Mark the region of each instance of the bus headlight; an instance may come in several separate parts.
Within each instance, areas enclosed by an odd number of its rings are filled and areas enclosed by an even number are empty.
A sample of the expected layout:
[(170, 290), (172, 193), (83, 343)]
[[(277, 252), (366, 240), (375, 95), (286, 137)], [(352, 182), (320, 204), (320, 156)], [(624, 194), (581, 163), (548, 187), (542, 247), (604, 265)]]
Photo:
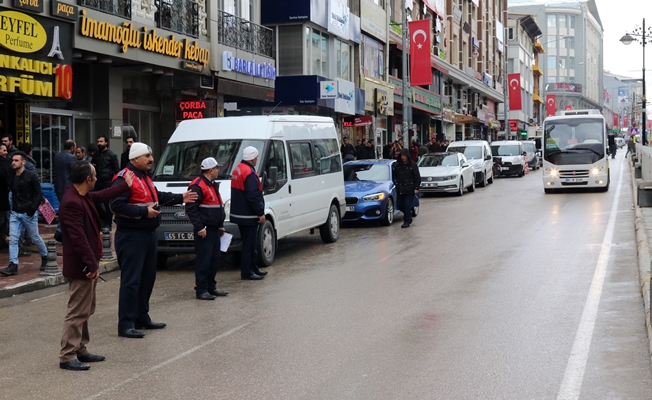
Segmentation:
[(557, 169), (551, 168), (552, 169), (547, 169), (546, 172), (552, 177), (557, 177), (559, 173)]
[(603, 167), (593, 167), (591, 170), (591, 174), (595, 176), (601, 174), (603, 170)]

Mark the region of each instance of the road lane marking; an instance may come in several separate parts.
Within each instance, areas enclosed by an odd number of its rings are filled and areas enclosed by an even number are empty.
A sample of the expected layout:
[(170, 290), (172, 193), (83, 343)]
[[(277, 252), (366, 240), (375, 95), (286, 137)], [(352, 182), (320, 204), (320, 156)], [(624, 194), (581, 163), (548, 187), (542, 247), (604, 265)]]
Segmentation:
[(69, 292), (65, 291), (63, 292), (57, 293), (43, 297), (31, 300), (29, 301), (32, 302), (36, 302), (45, 299), (61, 295)]
[(144, 371), (137, 374), (130, 378), (116, 384), (115, 385), (87, 398), (88, 400), (97, 398), (105, 395), (117, 389), (118, 388), (136, 380), (143, 376), (151, 373), (185, 357), (219, 340), (227, 337), (234, 333), (235, 333), (251, 324), (247, 323), (234, 328), (200, 344), (171, 358)]
[(562, 383), (558, 395), (557, 400), (571, 400), (578, 399), (580, 394), (596, 320), (611, 249), (611, 245), (614, 231), (621, 188), (624, 166), (621, 166), (617, 187), (601, 249), (585, 305), (575, 338)]

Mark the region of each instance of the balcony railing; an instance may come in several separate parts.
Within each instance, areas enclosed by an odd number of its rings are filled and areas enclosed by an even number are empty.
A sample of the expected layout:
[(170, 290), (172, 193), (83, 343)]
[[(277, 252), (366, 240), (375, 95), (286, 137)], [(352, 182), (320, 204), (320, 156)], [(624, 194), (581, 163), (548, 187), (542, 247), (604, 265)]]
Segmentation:
[(95, 9), (103, 12), (121, 17), (128, 19), (131, 19), (131, 0), (78, 0), (78, 5)]
[(218, 11), (218, 42), (224, 45), (240, 49), (272, 58), (272, 49), (273, 31), (269, 28), (258, 25), (249, 21), (227, 13), (222, 11)]
[(158, 27), (164, 29), (172, 31), (189, 36), (195, 37), (199, 37), (199, 8), (196, 0), (156, 0), (155, 3), (157, 10), (155, 17)]

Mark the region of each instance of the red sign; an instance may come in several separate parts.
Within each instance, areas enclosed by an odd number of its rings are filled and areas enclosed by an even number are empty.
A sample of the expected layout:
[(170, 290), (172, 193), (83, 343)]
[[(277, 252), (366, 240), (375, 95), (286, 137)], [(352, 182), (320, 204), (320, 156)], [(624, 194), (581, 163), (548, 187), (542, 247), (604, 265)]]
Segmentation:
[(518, 121), (516, 120), (509, 120), (510, 131), (517, 131), (519, 130), (518, 125)]
[(619, 116), (618, 114), (614, 114), (613, 125), (615, 127), (619, 126)]
[(648, 120), (647, 123), (648, 130), (652, 130), (652, 120)]
[(410, 42), (410, 85), (415, 86), (428, 85), (432, 84), (432, 75), (430, 49), (431, 43), (430, 31), (430, 19), (409, 22)]
[(345, 118), (343, 122), (343, 126), (346, 127), (354, 127), (367, 126), (371, 126), (372, 122), (372, 117), (370, 116), (364, 116), (360, 117), (350, 118)]
[(194, 119), (209, 118), (213, 116), (213, 108), (212, 101), (208, 100), (199, 100), (197, 101), (185, 101), (177, 102), (175, 108), (175, 119), (177, 122), (190, 119)]
[(625, 115), (623, 117), (623, 127), (627, 128), (629, 125), (628, 117), (629, 116)]
[(515, 111), (522, 110), (522, 105), (520, 73), (508, 74), (509, 96), (509, 109)]
[(557, 107), (556, 100), (556, 95), (553, 95), (549, 94), (547, 95), (546, 96), (546, 116), (554, 116), (556, 112)]
[(566, 105), (565, 107), (565, 110), (573, 110), (573, 106), (569, 104), (570, 105)]

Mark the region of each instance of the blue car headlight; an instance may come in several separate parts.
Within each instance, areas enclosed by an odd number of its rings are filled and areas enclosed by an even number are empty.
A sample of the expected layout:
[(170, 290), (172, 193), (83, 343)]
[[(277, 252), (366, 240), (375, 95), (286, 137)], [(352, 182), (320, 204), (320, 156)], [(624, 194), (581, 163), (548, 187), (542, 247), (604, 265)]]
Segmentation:
[(383, 192), (380, 193), (372, 194), (364, 196), (362, 198), (363, 201), (382, 201), (386, 196), (387, 195)]

